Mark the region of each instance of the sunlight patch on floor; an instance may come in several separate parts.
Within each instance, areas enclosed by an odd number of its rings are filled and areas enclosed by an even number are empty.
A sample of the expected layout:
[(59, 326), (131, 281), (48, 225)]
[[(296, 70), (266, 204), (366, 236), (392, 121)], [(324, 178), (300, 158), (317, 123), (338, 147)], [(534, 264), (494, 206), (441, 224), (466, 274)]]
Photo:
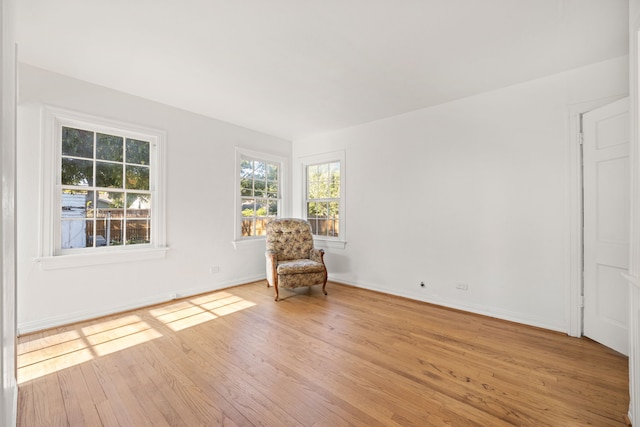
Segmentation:
[(18, 344), (17, 352), (18, 384), (37, 378), (89, 361), (96, 357), (102, 356), (140, 344), (162, 336), (162, 334), (151, 327), (138, 316), (131, 315), (52, 335)]
[[(81, 329), (98, 357), (109, 354), (161, 337), (161, 334), (137, 316), (129, 316), (99, 325), (94, 325), (87, 327)], [(94, 326), (103, 326), (97, 328)]]
[(223, 291), (196, 297), (180, 301), (173, 304), (167, 305), (150, 310), (151, 314), (174, 331), (178, 331), (210, 321), (215, 319), (256, 305), (257, 304), (227, 292)]
[[(95, 358), (114, 353), (161, 337), (162, 333), (150, 325), (137, 315), (131, 314), (112, 318), (80, 327), (72, 328), (58, 333), (24, 341), (18, 344), (17, 353), (17, 371), (19, 384), (54, 373), (67, 368), (87, 362)], [(173, 331), (178, 331), (194, 326), (255, 306), (256, 304), (225, 291), (221, 291), (184, 300), (150, 309), (149, 313)]]

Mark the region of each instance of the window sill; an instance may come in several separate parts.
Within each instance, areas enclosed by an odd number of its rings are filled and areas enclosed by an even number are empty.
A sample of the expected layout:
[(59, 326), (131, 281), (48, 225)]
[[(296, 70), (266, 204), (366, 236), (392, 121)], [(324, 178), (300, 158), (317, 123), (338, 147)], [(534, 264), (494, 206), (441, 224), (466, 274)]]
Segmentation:
[(242, 249), (250, 249), (259, 248), (266, 249), (266, 240), (265, 236), (260, 238), (256, 238), (243, 240), (235, 240), (231, 242), (235, 250)]
[(99, 253), (63, 255), (37, 258), (34, 260), (38, 263), (40, 270), (49, 270), (75, 268), (80, 267), (140, 261), (165, 258), (168, 247), (161, 248), (152, 248), (125, 250), (119, 251)]
[(316, 248), (337, 249), (345, 249), (347, 241), (343, 240), (323, 239), (314, 236), (314, 245)]

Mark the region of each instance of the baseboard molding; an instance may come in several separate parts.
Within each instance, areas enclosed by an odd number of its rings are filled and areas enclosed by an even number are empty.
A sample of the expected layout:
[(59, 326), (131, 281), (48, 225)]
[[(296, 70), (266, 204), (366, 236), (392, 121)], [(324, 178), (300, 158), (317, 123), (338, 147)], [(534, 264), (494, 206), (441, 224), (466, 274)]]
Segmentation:
[(518, 313), (502, 310), (496, 310), (496, 308), (473, 304), (462, 304), (458, 301), (451, 300), (444, 298), (434, 298), (410, 293), (400, 292), (390, 289), (357, 282), (348, 281), (341, 278), (332, 279), (330, 275), (329, 280), (334, 282), (396, 296), (424, 302), (431, 304), (499, 319), (562, 333), (567, 333), (566, 328), (558, 325), (551, 324), (542, 319), (530, 317), (524, 317)]
[[(506, 311), (480, 305), (462, 304), (458, 301), (450, 300), (443, 298), (430, 298), (410, 293), (400, 292), (390, 289), (359, 282), (355, 282), (329, 276), (329, 280), (347, 285), (424, 302), (445, 307), (477, 314), (563, 333), (567, 333), (566, 329), (558, 325), (550, 324), (542, 319), (523, 317), (518, 313)], [(69, 324), (124, 312), (170, 301), (164, 292), (162, 295), (157, 295), (147, 298), (138, 300), (122, 305), (109, 307), (101, 310), (86, 310), (54, 317), (18, 324), (18, 336)], [(188, 288), (177, 294), (177, 298), (184, 298), (204, 293), (228, 288), (265, 279), (266, 275), (251, 276), (229, 281), (221, 282)]]
[[(47, 318), (30, 322), (19, 323), (17, 328), (18, 336), (88, 320), (111, 315), (171, 301), (166, 292), (165, 293), (133, 301), (126, 304), (104, 308), (99, 310), (85, 310), (59, 316)], [(267, 275), (263, 274), (256, 276), (250, 276), (233, 280), (198, 286), (185, 289), (176, 294), (176, 298), (185, 298), (204, 293), (225, 289), (232, 287), (265, 279)]]
[(0, 409), (0, 425), (7, 426), (16, 426), (17, 424), (18, 387), (14, 380), (12, 385), (5, 386), (0, 393), (1, 406)]
[(11, 421), (11, 426), (17, 426), (18, 400), (18, 389), (17, 384), (16, 384), (12, 386), (12, 393), (13, 397)]

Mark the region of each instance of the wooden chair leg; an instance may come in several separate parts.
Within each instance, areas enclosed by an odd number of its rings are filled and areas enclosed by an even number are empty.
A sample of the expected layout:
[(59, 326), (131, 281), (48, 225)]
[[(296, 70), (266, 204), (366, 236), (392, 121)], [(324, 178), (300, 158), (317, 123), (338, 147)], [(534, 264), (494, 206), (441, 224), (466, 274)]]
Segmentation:
[(277, 283), (274, 284), (275, 292), (275, 301), (277, 302), (279, 298), (279, 292)]
[(328, 275), (326, 271), (325, 272), (325, 276), (322, 288), (324, 295), (328, 295), (328, 294), (325, 288), (326, 288), (326, 284), (328, 279)]

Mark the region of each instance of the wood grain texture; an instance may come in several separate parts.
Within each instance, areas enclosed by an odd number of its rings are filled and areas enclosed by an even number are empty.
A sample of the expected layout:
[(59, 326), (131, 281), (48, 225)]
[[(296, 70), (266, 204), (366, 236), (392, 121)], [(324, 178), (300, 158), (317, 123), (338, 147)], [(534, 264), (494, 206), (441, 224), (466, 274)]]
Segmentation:
[(20, 337), (19, 346), (19, 426), (252, 426), (510, 426), (624, 426), (628, 403), (628, 358), (587, 339), (577, 339), (556, 333), (329, 282), (330, 296), (323, 296), (319, 288), (282, 291), (279, 303), (272, 300), (272, 292), (263, 281)]

